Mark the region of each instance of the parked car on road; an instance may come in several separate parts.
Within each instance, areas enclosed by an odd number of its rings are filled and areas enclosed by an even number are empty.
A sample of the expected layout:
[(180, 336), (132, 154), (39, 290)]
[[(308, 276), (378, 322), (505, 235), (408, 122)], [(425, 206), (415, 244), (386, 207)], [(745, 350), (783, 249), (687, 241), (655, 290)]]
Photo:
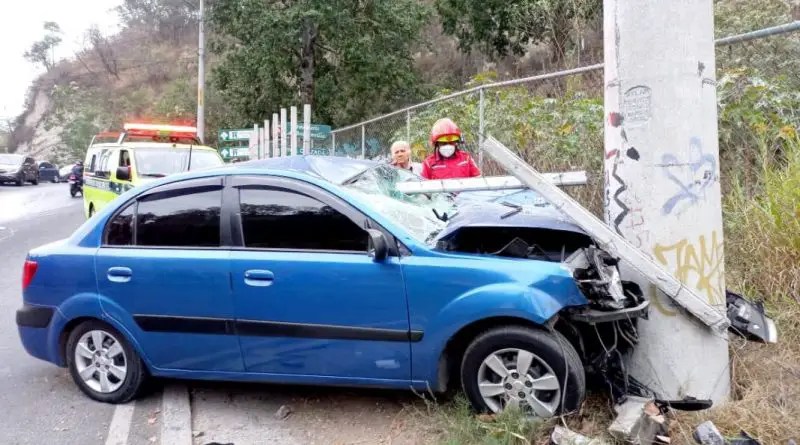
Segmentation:
[(441, 391), (460, 385), (476, 410), (497, 412), (516, 404), (543, 418), (578, 408), (584, 397), (588, 370), (607, 372), (607, 383), (626, 376), (609, 350), (635, 344), (637, 317), (645, 316), (648, 304), (635, 284), (620, 281), (615, 261), (583, 231), (552, 208), (538, 207), (510, 213), (506, 205), (480, 200), (455, 200), (452, 194), (407, 195), (396, 190), (397, 182), (420, 179), (412, 173), (374, 162), (331, 157), (301, 156), (241, 163), (164, 177), (122, 193), (68, 238), (30, 250), (23, 267), (23, 305), (16, 316), (21, 341), (30, 355), (68, 368), (77, 386), (91, 399), (120, 404), (134, 398), (148, 376), (270, 382), (366, 386)]
[(49, 181), (55, 183), (59, 182), (59, 171), (56, 165), (45, 161), (39, 162), (39, 179), (42, 181)]
[(18, 154), (0, 154), (0, 183), (7, 182), (13, 182), (18, 186), (22, 186), (25, 182), (29, 182), (34, 185), (38, 185), (39, 179), (39, 172), (38, 167), (35, 161), (32, 157), (25, 156)]

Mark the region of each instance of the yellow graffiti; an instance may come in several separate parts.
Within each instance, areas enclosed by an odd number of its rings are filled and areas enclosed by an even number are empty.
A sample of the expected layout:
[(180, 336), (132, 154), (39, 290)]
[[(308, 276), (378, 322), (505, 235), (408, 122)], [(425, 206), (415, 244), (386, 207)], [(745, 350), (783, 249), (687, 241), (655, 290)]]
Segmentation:
[(679, 312), (668, 309), (670, 303), (667, 301), (662, 301), (662, 293), (658, 291), (657, 287), (653, 283), (650, 286), (650, 292), (652, 296), (651, 302), (652, 302), (654, 307), (662, 314), (669, 317), (675, 317)]
[(653, 249), (654, 256), (660, 263), (669, 268), (683, 284), (694, 287), (698, 292), (705, 294), (711, 304), (718, 305), (725, 304), (723, 287), (724, 269), (723, 243), (715, 230), (709, 237), (703, 235), (694, 243), (690, 243), (686, 238), (672, 245), (664, 245), (656, 244)]

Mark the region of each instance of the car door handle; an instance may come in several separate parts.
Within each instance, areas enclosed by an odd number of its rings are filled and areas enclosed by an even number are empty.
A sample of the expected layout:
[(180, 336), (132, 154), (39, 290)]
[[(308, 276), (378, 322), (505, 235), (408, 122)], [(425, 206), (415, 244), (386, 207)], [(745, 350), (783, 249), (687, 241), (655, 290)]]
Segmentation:
[(274, 275), (271, 271), (265, 270), (247, 270), (244, 275), (244, 280), (247, 285), (254, 286), (261, 286), (259, 287), (269, 286), (273, 283), (274, 279)]
[(125, 267), (112, 267), (108, 269), (107, 274), (108, 280), (112, 282), (122, 283), (130, 281), (132, 274), (132, 269)]

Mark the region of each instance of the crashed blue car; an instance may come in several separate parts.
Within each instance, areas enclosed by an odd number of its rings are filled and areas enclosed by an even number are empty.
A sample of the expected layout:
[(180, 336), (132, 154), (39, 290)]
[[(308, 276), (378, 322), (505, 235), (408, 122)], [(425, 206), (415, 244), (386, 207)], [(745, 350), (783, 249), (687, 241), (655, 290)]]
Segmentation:
[(497, 412), (514, 405), (544, 418), (577, 408), (585, 396), (587, 379), (620, 383), (616, 349), (636, 344), (636, 319), (646, 315), (647, 302), (634, 284), (621, 281), (615, 259), (599, 248), (588, 235), (549, 206), (514, 202), (513, 192), (490, 195), (461, 193), (407, 194), (396, 190), (399, 182), (421, 180), (412, 173), (374, 162), (332, 157), (300, 156), (252, 162), (170, 176), (128, 191), (82, 225), (71, 237), (30, 250), (24, 265), (22, 306), (15, 315), (21, 340), (29, 354), (68, 369), (78, 387), (93, 400), (121, 404), (136, 397), (148, 377), (380, 387), (440, 392), (460, 387), (477, 411)]

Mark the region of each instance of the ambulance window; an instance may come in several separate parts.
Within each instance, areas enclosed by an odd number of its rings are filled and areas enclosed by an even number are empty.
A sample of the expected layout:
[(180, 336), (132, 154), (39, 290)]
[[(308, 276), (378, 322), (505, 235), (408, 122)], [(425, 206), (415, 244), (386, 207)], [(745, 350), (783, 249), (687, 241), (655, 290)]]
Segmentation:
[(107, 177), (111, 176), (110, 175), (109, 163), (113, 150), (106, 150), (101, 153), (98, 168), (96, 172), (98, 176)]
[(129, 166), (130, 166), (130, 159), (129, 152), (126, 150), (121, 150), (120, 153), (118, 166), (122, 167)]
[(89, 163), (87, 172), (92, 173), (94, 172), (96, 168), (97, 156), (96, 154), (93, 154)]

